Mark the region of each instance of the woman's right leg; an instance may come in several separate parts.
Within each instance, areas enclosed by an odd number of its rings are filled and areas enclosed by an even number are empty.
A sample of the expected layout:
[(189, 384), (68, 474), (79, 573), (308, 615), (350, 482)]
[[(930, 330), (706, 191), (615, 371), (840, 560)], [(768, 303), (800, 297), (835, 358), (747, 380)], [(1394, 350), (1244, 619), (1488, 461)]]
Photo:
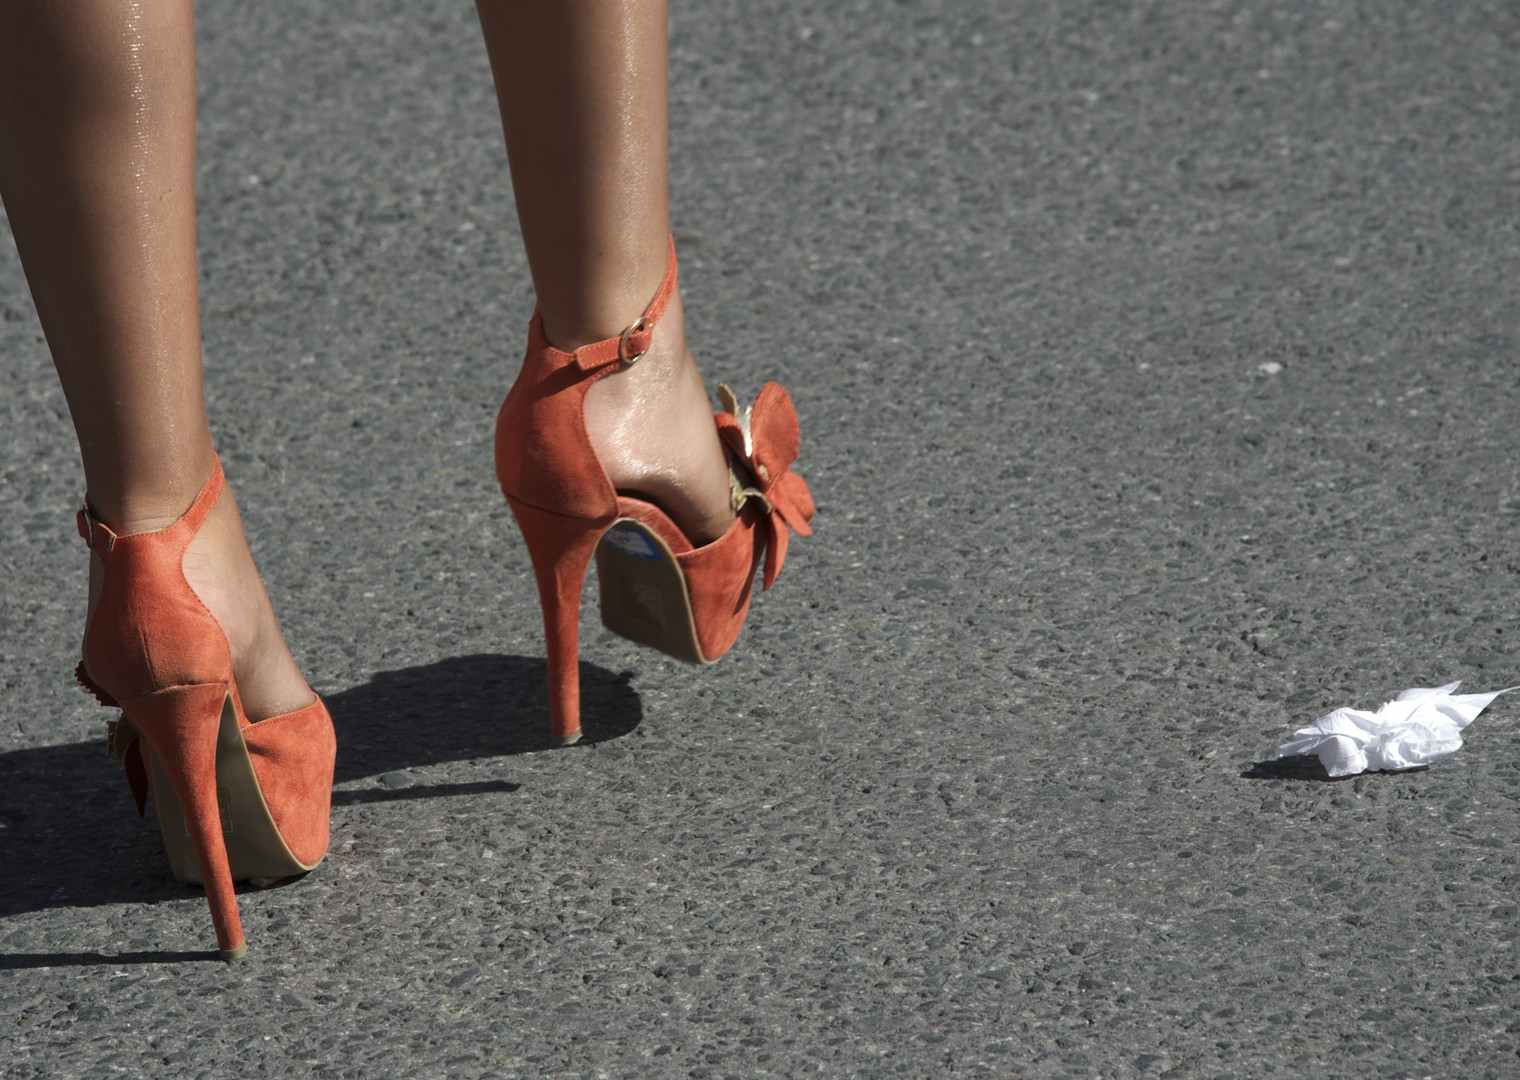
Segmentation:
[[(0, 4), (0, 192), (77, 432), (91, 504), (100, 520), (120, 534), (158, 530), (183, 514), (212, 471), (214, 452), (203, 401), (197, 286), (194, 189), (195, 95), (193, 8), (190, 0), (3, 0)], [(222, 498), (186, 556), (186, 576), (228, 635), (237, 681), (251, 720), (277, 715), (310, 703), (312, 695), (288, 653), (246, 544), (231, 496)], [(99, 558), (92, 559), (92, 601), (100, 574)]]
[[(670, 232), (667, 183), (667, 16), (665, 0), (476, 0), (502, 114), (519, 220), (548, 341), (564, 351), (617, 335), (649, 305), (666, 271)], [(596, 381), (586, 397), (585, 421), (599, 460), (618, 489), (643, 491), (663, 507), (695, 542), (721, 537), (734, 520), (726, 461), (712, 419), (712, 408), (686, 340), (679, 288), (640, 363)]]

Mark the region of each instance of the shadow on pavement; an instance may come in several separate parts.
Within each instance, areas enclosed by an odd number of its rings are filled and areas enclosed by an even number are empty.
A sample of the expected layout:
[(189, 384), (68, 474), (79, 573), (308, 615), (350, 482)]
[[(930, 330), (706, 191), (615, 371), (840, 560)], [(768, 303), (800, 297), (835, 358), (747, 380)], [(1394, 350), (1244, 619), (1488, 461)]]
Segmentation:
[(1328, 783), (1337, 783), (1370, 774), (1362, 773), (1341, 777), (1330, 777), (1319, 759), (1311, 754), (1279, 759), (1272, 759), (1256, 762), (1240, 773), (1241, 779), (1268, 780), (1274, 779)]
[[(0, 917), (37, 910), (182, 899), (199, 894), (172, 881), (156, 826), (138, 824), (120, 765), (107, 757), (104, 740), (31, 748), (0, 755), (0, 899)], [(550, 749), (545, 662), (540, 658), (475, 654), (377, 674), (369, 683), (327, 697), (340, 741), (335, 780), (344, 783), (425, 766)], [(617, 738), (632, 732), (642, 720), (642, 706), (628, 675), (581, 663), (584, 745)], [(468, 783), (415, 784), (392, 790), (379, 785), (335, 793), (334, 804), (342, 805), (516, 790), (518, 786), (502, 779)], [(64, 952), (52, 956), (0, 955), (0, 968), (49, 964), (118, 964), (203, 958), (200, 954), (141, 953), (116, 955)]]
[(95, 952), (61, 953), (32, 953), (0, 954), (0, 970), (14, 970), (36, 968), (93, 966), (102, 965), (106, 966), (222, 961), (219, 954), (215, 949), (196, 952), (182, 951), (146, 951), (111, 954)]
[[(367, 684), (326, 697), (338, 735), (339, 747), (335, 781), (340, 783), (414, 767), (481, 757), (505, 756), (554, 749), (550, 738), (546, 664), (543, 658), (484, 654), (453, 658), (417, 667), (378, 672)], [(627, 676), (582, 661), (581, 674), (583, 745), (619, 738), (633, 731), (642, 720), (642, 705)]]
[(483, 782), (409, 786), (400, 789), (378, 788), (352, 789), (333, 791), (332, 806), (349, 806), (428, 798), (493, 793), (509, 794), (518, 790), (521, 785), (500, 780)]

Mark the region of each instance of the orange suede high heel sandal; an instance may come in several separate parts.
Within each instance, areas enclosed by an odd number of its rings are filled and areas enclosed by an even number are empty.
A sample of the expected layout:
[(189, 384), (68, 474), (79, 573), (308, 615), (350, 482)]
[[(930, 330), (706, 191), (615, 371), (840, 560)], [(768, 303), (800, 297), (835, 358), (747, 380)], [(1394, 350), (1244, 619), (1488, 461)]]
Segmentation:
[(183, 563), (187, 549), (225, 488), (220, 461), (185, 515), (163, 530), (122, 536), (98, 521), (86, 501), (78, 516), (79, 532), (105, 566), (100, 595), (86, 629), (78, 680), (103, 703), (123, 711), (110, 727), (111, 754), (122, 759), (140, 815), (150, 790), (173, 874), (179, 882), (204, 885), (222, 958), (232, 961), (246, 952), (233, 881), (264, 883), (310, 871), (326, 855), (336, 742), (330, 717), (320, 698), (299, 710), (252, 724), (246, 720), (233, 675), (231, 653), (224, 632), (184, 576)]
[(541, 312), (534, 312), (523, 367), (500, 410), (494, 439), (497, 476), (524, 537), (535, 573), (546, 631), (552, 733), (556, 744), (567, 745), (580, 739), (578, 625), (582, 585), (591, 557), (597, 555), (602, 622), (615, 633), (688, 662), (710, 664), (730, 648), (746, 618), (756, 571), (764, 564), (763, 588), (770, 588), (784, 561), (789, 529), (808, 536), (814, 507), (807, 485), (789, 469), (798, 452), (798, 425), (790, 396), (778, 383), (766, 383), (753, 409), (740, 409), (727, 387), (719, 388), (724, 411), (715, 415), (719, 434), (728, 453), (735, 521), (722, 537), (700, 546), (693, 544), (659, 506), (634, 494), (616, 492), (591, 443), (583, 417), (586, 394), (595, 381), (637, 362), (650, 345), (655, 328), (676, 289), (677, 267), (673, 241), (664, 280), (645, 312), (620, 335), (566, 353), (546, 341)]

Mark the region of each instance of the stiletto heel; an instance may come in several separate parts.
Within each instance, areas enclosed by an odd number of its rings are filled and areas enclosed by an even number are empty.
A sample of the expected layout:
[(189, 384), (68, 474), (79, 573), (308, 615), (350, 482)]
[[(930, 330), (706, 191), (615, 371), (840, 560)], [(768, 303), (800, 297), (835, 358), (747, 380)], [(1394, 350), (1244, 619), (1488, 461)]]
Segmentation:
[(154, 756), (157, 770), (166, 778), (176, 798), (185, 836), (177, 843), (169, 843), (172, 830), (164, 829), (171, 860), (183, 863), (185, 847), (189, 849), (206, 892), (221, 956), (229, 961), (247, 953), (224, 838), (221, 804), (228, 800), (219, 798), (216, 759), (220, 730), (229, 724), (236, 730), (237, 722), (228, 686), (224, 682), (200, 685), (179, 686), (121, 701), (122, 707)]
[(545, 630), (550, 689), (551, 732), (556, 745), (570, 745), (580, 738), (579, 708), (578, 627), (581, 595), (585, 574), (597, 544), (599, 530), (584, 521), (540, 509), (508, 496), (508, 503), (525, 539), (538, 588)]
[(789, 529), (808, 536), (814, 507), (807, 485), (789, 469), (798, 451), (798, 426), (790, 397), (781, 385), (767, 382), (753, 409), (741, 409), (727, 387), (719, 387), (723, 410), (714, 417), (728, 456), (734, 523), (722, 537), (701, 546), (693, 544), (661, 508), (644, 498), (616, 491), (591, 443), (583, 418), (587, 390), (598, 380), (640, 360), (676, 288), (677, 264), (672, 240), (665, 277), (649, 306), (621, 335), (565, 352), (547, 343), (540, 311), (533, 314), (523, 368), (499, 411), (495, 437), (496, 473), (527, 544), (540, 596), (547, 638), (552, 732), (557, 745), (579, 740), (578, 616), (585, 571), (593, 551), (597, 561), (602, 619), (611, 631), (689, 662), (710, 664), (730, 648), (747, 614), (756, 572), (764, 564), (763, 588), (770, 588), (784, 561)]
[(105, 567), (100, 593), (87, 628), (77, 678), (102, 704), (123, 710), (109, 728), (110, 753), (121, 760), (140, 815), (151, 792), (173, 875), (184, 884), (204, 884), (221, 955), (231, 961), (246, 952), (233, 884), (236, 879), (265, 883), (311, 870), (325, 856), (336, 745), (330, 716), (319, 698), (299, 710), (253, 724), (247, 722), (233, 675), (231, 652), (221, 627), (184, 577), (184, 555), (224, 489), (220, 461), (186, 514), (162, 531), (121, 536), (99, 521), (86, 501), (78, 516), (79, 531)]

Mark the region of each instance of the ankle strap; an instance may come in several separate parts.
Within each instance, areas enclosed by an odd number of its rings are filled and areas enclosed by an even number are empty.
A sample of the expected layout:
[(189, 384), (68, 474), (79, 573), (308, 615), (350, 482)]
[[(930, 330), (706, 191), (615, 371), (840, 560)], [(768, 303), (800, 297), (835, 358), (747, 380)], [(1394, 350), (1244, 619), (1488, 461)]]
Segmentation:
[(615, 363), (630, 366), (638, 361), (651, 345), (655, 329), (675, 290), (678, 275), (676, 250), (672, 236), (669, 241), (667, 268), (659, 289), (641, 316), (627, 327), (620, 335), (589, 344), (569, 353), (549, 345), (543, 331), (541, 311), (535, 310), (529, 334), (542, 344), (543, 351), (566, 357), (582, 372), (591, 372)]
[[(225, 479), (219, 456), (214, 455), (213, 471), (191, 505), (179, 519), (168, 527), (187, 526), (190, 536), (194, 536), (209, 515), (225, 486)], [(76, 527), (89, 548), (110, 552), (121, 537), (97, 518), (86, 493), (83, 503), (76, 515)]]

